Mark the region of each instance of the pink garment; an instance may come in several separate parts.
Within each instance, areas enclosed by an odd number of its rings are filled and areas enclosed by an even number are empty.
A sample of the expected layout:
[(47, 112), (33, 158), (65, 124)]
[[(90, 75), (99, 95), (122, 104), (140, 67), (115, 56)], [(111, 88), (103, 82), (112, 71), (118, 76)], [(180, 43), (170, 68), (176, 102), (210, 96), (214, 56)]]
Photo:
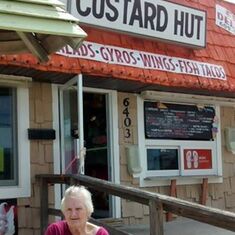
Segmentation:
[[(47, 229), (44, 235), (72, 235), (70, 231), (66, 222), (66, 221), (62, 220), (64, 221), (60, 221), (50, 224)], [(105, 228), (101, 227), (100, 227), (96, 234), (97, 235), (109, 235), (109, 234)]]

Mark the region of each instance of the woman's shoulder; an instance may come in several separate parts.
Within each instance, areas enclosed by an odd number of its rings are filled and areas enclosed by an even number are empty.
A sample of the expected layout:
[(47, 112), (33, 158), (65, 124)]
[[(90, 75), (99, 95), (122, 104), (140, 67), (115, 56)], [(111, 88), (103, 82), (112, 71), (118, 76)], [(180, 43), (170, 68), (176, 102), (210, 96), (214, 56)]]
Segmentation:
[(103, 227), (99, 227), (98, 231), (97, 231), (96, 235), (109, 235), (108, 231)]
[(98, 235), (109, 235), (109, 234), (105, 228), (100, 226), (94, 225), (96, 224), (90, 223), (88, 222), (89, 231), (92, 231), (91, 234)]
[(64, 221), (58, 221), (53, 223), (49, 225), (45, 233), (45, 235), (55, 235), (66, 234), (70, 234), (68, 229), (67, 223), (63, 220)]

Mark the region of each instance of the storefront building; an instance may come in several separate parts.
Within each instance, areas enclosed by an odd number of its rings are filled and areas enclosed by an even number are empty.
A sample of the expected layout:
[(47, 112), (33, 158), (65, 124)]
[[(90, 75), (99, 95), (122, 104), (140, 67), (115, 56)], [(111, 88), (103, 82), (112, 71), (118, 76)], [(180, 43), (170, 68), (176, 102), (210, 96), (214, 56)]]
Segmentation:
[[(222, 1), (146, 1), (89, 1), (64, 1), (71, 14), (80, 19), (80, 25), (88, 35), (83, 44), (77, 51), (67, 46), (53, 55), (48, 63), (41, 63), (30, 54), (0, 55), (0, 200), (16, 206), (15, 214), (17, 230), (16, 234), (39, 234), (40, 214), (39, 184), (35, 179), (36, 174), (51, 173), (62, 174), (83, 172), (84, 174), (122, 184), (169, 195), (172, 182), (176, 184), (177, 197), (202, 204), (202, 182), (208, 182), (206, 205), (235, 212), (235, 155), (235, 78), (234, 73), (235, 59), (234, 22), (235, 5)], [(131, 224), (148, 222), (149, 211), (142, 205), (96, 193), (94, 197), (95, 218), (122, 218), (124, 223)], [(60, 187), (50, 187), (50, 203), (58, 208), (60, 199)]]

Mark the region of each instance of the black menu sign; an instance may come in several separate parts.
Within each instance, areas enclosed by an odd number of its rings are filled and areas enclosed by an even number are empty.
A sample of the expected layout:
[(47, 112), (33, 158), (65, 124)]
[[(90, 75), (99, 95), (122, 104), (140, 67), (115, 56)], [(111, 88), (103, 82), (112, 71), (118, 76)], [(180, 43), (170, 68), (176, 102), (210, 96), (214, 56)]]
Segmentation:
[(145, 134), (146, 138), (159, 139), (166, 139), (189, 140), (213, 140), (212, 131), (212, 126), (215, 115), (215, 108), (207, 106), (199, 107), (195, 105), (190, 105), (174, 104), (144, 101)]

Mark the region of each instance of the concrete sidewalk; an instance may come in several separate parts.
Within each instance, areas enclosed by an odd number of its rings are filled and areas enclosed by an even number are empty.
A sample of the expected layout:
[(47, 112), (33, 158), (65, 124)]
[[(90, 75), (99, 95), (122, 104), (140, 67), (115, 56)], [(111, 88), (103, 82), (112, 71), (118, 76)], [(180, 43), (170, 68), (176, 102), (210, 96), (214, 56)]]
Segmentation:
[[(213, 226), (193, 220), (185, 218), (180, 217), (170, 222), (164, 223), (164, 235), (235, 235), (235, 232), (219, 228), (220, 227)], [(132, 226), (118, 227), (118, 229), (123, 230), (131, 234), (136, 235), (149, 235), (149, 227), (146, 225), (130, 225)]]

